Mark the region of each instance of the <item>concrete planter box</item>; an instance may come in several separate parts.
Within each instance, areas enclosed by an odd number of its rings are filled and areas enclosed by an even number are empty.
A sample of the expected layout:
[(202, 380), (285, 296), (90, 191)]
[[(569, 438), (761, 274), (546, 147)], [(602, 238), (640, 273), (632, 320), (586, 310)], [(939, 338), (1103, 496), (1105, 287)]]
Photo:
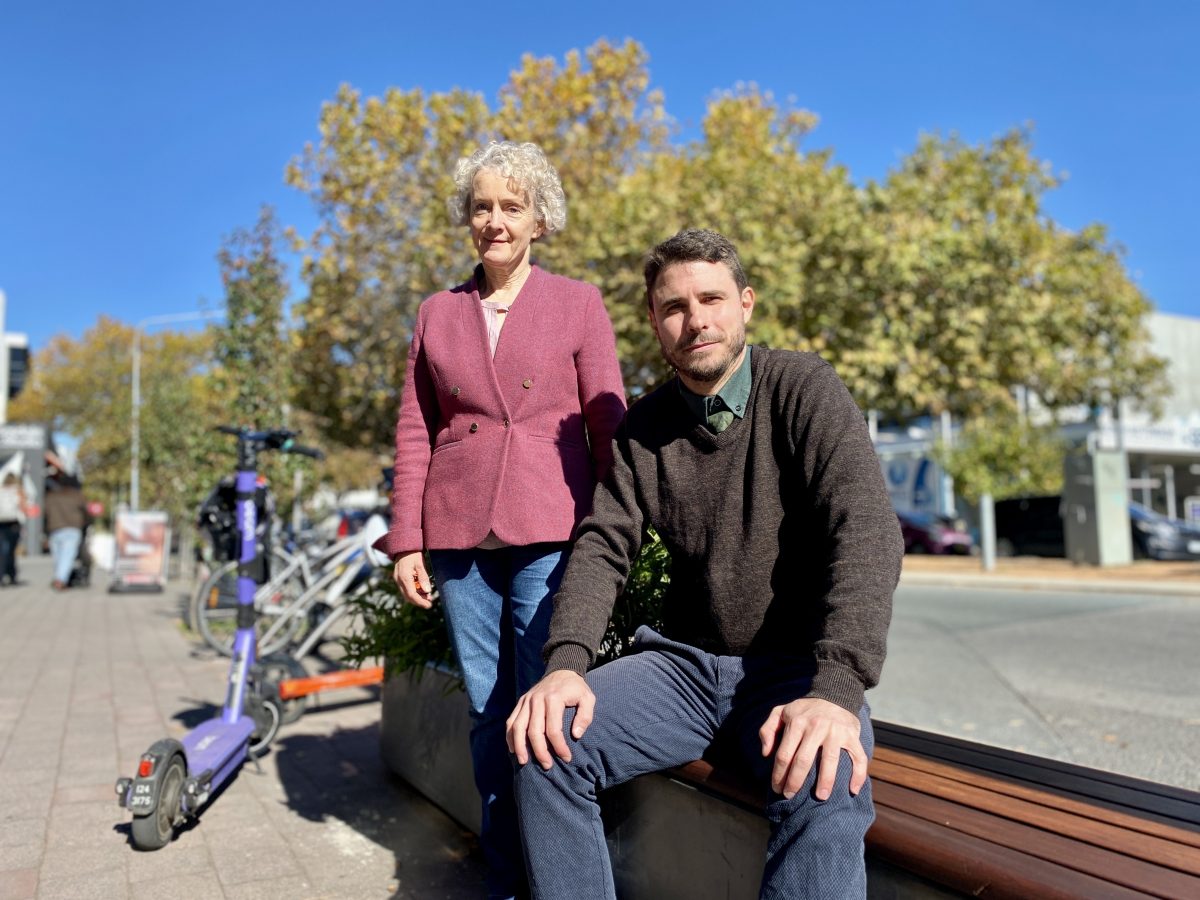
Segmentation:
[[(768, 826), (763, 818), (666, 776), (651, 776), (603, 793), (603, 807), (610, 852), (619, 893), (625, 897), (691, 897), (718, 896), (732, 899), (757, 897)], [(381, 750), (386, 766), (463, 825), (478, 833), (481, 807), (471, 774), (468, 738), (470, 726), (466, 693), (456, 688), (455, 676), (430, 667), (419, 678), (410, 673), (387, 677), (382, 690)]]
[[(752, 900), (757, 897), (769, 827), (763, 815), (665, 774), (645, 776), (601, 794), (602, 809), (618, 895), (624, 898), (719, 897), (729, 900)], [(386, 766), (464, 826), (478, 833), (480, 822), (480, 801), (473, 782), (468, 741), (470, 727), (467, 698), (452, 674), (428, 667), (419, 678), (410, 673), (387, 677), (382, 690), (381, 750)], [(877, 860), (868, 858), (868, 896), (874, 900), (957, 897)]]
[(469, 705), (466, 693), (459, 688), (456, 676), (439, 668), (427, 667), (423, 673), (389, 674), (383, 683), (381, 705), (381, 753), (388, 768), (445, 811), (458, 822), (477, 834), (480, 827), (481, 803), (473, 781), (469, 745)]

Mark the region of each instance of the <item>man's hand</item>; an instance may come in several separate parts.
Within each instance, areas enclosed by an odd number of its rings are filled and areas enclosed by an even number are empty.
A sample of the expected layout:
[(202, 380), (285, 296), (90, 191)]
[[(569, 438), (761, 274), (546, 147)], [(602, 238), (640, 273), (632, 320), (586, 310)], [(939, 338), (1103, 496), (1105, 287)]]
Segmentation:
[(593, 718), (595, 696), (582, 676), (568, 670), (558, 670), (547, 675), (518, 700), (516, 707), (507, 720), (506, 738), (509, 750), (516, 755), (519, 764), (526, 764), (532, 755), (544, 769), (549, 770), (553, 763), (552, 753), (565, 761), (570, 761), (571, 753), (562, 729), (565, 710), (570, 706), (576, 709), (571, 730), (572, 737), (577, 740), (582, 737)]
[(776, 753), (771, 778), (771, 788), (789, 799), (795, 796), (804, 783), (820, 750), (820, 760), (816, 788), (816, 799), (827, 800), (832, 792), (842, 751), (849, 753), (853, 766), (849, 789), (852, 795), (856, 795), (866, 782), (868, 760), (860, 739), (860, 723), (857, 716), (837, 705), (823, 699), (803, 698), (773, 709), (759, 732), (763, 757)]
[(411, 551), (397, 557), (393, 569), (393, 578), (404, 600), (409, 603), (421, 608), (428, 609), (432, 607), (432, 598), (430, 586), (430, 580), (425, 568), (422, 551)]

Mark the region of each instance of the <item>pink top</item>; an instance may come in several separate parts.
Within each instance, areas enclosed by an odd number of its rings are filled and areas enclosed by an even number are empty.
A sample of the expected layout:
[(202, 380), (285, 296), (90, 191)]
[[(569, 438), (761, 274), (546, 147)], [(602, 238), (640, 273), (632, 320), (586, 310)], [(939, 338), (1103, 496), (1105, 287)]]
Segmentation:
[(509, 545), (570, 540), (579, 521), (590, 509), (594, 485), (612, 463), (611, 438), (626, 409), (613, 331), (599, 292), (595, 286), (550, 274), (535, 265), (508, 313), (492, 356), (479, 295), (481, 267), (466, 284), (431, 296), (421, 304), (413, 334), (396, 433), (395, 478), (390, 532), (375, 545), (390, 556), (417, 549), (463, 549), (478, 546), (491, 533)]

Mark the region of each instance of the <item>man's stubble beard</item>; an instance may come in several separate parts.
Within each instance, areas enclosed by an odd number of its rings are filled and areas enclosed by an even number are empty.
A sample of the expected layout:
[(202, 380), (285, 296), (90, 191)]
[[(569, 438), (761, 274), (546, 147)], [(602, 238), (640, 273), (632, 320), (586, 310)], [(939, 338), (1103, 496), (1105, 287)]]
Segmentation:
[(743, 328), (735, 337), (727, 352), (715, 360), (708, 362), (697, 360), (691, 365), (680, 365), (681, 360), (687, 362), (684, 352), (687, 347), (712, 340), (711, 336), (703, 334), (691, 339), (685, 344), (679, 345), (675, 351), (668, 351), (660, 339), (660, 350), (665, 361), (679, 373), (696, 383), (709, 384), (717, 382), (726, 374), (742, 352), (746, 345), (746, 334)]

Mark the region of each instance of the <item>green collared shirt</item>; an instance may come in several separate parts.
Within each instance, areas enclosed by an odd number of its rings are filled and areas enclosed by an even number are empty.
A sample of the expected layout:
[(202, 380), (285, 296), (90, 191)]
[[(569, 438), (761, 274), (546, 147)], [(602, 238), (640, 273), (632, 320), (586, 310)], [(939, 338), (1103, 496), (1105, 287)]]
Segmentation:
[(685, 387), (680, 379), (678, 383), (681, 396), (698, 420), (706, 424), (709, 429), (716, 433), (722, 432), (733, 422), (734, 418), (743, 418), (750, 394), (751, 384), (751, 374), (750, 359), (752, 347), (747, 345), (742, 363), (717, 394), (712, 396), (702, 396), (694, 393)]

